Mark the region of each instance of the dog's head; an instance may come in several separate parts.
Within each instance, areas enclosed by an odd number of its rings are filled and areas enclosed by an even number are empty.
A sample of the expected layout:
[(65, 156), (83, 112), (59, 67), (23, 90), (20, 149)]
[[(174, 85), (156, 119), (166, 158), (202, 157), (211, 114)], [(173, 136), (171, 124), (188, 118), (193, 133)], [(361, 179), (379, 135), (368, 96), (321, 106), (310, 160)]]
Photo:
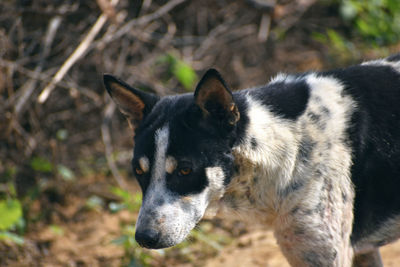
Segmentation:
[(162, 248), (172, 246), (182, 241), (195, 226), (203, 216), (210, 202), (218, 199), (223, 195), (225, 186), (229, 183), (233, 170), (233, 164), (232, 147), (238, 138), (240, 115), (238, 106), (227, 86), (217, 71), (211, 68), (203, 77), (197, 86), (194, 94), (186, 94), (161, 98), (135, 89), (110, 75), (104, 75), (105, 87), (123, 114), (127, 116), (135, 135), (134, 156), (132, 162), (133, 172), (142, 189), (143, 195), (143, 201), (136, 227), (136, 239), (139, 244), (148, 248)]

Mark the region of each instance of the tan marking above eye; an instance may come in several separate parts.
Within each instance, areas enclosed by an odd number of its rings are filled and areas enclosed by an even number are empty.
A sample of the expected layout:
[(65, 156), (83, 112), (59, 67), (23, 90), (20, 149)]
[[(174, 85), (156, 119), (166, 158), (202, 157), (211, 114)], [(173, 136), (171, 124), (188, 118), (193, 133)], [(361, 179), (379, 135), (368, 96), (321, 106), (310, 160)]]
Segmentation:
[(177, 162), (175, 158), (171, 156), (168, 156), (165, 163), (165, 169), (168, 174), (172, 174), (175, 170), (177, 166)]
[(185, 202), (191, 202), (192, 200), (192, 198), (188, 196), (184, 196), (183, 198), (182, 196), (182, 200)]
[(147, 157), (145, 156), (144, 156), (139, 159), (139, 163), (140, 167), (143, 172), (148, 172), (150, 167), (149, 165), (149, 161)]

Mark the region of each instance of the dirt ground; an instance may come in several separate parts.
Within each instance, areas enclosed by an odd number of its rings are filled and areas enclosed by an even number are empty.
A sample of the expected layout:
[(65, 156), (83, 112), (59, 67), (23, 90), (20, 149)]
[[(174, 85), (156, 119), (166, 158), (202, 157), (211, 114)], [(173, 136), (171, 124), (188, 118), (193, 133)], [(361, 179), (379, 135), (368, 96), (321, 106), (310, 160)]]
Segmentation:
[[(184, 267), (195, 266), (217, 267), (254, 266), (282, 267), (289, 266), (279, 249), (271, 232), (260, 229), (253, 229), (219, 218), (207, 222), (213, 227), (205, 234), (209, 236), (216, 234), (216, 238), (207, 240), (202, 243), (195, 241), (190, 242), (186, 247), (158, 251), (135, 248), (130, 253), (138, 250), (152, 258), (145, 264), (138, 263), (132, 264), (127, 263), (126, 248), (113, 242), (122, 235), (124, 225), (133, 225), (138, 213), (125, 209), (112, 214), (106, 206), (91, 209), (87, 208), (88, 197), (94, 194), (101, 197), (105, 200), (114, 198), (109, 193), (110, 183), (108, 177), (96, 176), (83, 178), (65, 192), (64, 204), (57, 203), (47, 208), (53, 211), (51, 217), (51, 224), (46, 224), (41, 220), (30, 226), (23, 246), (0, 244), (0, 266), (180, 266)], [(400, 258), (400, 240), (381, 249), (383, 260), (386, 267), (394, 267), (399, 266)], [(230, 235), (230, 240), (227, 245), (222, 244), (211, 252), (204, 250), (209, 244)], [(135, 192), (137, 188), (135, 182), (129, 182), (129, 190)], [(40, 211), (41, 207), (39, 202), (34, 202), (31, 209)]]
[[(121, 266), (124, 253), (123, 248), (110, 242), (118, 236), (120, 221), (128, 221), (133, 217), (127, 210), (116, 214), (98, 213), (96, 217), (88, 216), (80, 222), (63, 224), (64, 234), (60, 235), (55, 233), (48, 227), (41, 231), (29, 235), (24, 250), (14, 248), (15, 256), (14, 260), (8, 255), (11, 259), (3, 266)], [(220, 251), (217, 256), (200, 260), (203, 264), (199, 265), (195, 262), (189, 263), (171, 259), (167, 261), (175, 266), (236, 267), (256, 267), (260, 266), (273, 267), (285, 267), (289, 265), (278, 248), (271, 231), (255, 230), (241, 236), (231, 244)], [(385, 267), (398, 267), (400, 260), (400, 241), (386, 246), (380, 249)], [(157, 262), (153, 264), (153, 266), (159, 266)]]
[[(216, 257), (209, 260), (205, 266), (208, 267), (226, 267), (224, 266), (237, 267), (241, 266), (252, 267), (262, 266), (271, 267), (288, 267), (290, 266), (285, 259), (279, 249), (271, 232), (267, 231), (258, 230), (242, 236), (230, 246), (226, 248)], [(397, 267), (400, 263), (400, 241), (386, 246), (381, 249), (381, 253), (385, 267)]]

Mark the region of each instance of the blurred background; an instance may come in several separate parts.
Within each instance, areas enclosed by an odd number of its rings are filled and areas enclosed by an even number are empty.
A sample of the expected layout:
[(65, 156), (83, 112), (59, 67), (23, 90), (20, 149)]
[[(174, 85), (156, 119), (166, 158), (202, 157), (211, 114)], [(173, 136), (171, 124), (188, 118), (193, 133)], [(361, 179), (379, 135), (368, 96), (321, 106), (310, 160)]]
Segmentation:
[[(218, 68), (233, 90), (264, 84), (279, 72), (299, 72), (340, 67), (366, 60), (386, 56), (400, 51), (400, 0), (235, 0), (172, 0), (168, 1), (108, 0), (1, 0), (0, 5), (0, 266), (288, 266), (279, 251), (271, 234), (264, 229), (250, 228), (237, 221), (206, 219), (195, 229), (188, 240), (173, 248), (155, 251), (140, 249), (134, 240), (134, 226), (141, 199), (141, 193), (131, 175), (132, 134), (125, 120), (106, 94), (102, 84), (102, 73), (112, 73), (140, 89), (162, 95), (192, 91), (201, 75), (210, 67)], [(382, 251), (386, 266), (396, 266), (400, 260), (400, 244), (394, 244)]]

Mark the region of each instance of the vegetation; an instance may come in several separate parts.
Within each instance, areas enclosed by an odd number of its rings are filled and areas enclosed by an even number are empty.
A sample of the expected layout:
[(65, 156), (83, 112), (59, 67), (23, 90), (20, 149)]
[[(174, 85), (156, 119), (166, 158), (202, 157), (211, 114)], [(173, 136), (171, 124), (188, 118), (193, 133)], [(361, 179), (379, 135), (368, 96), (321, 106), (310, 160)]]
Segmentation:
[[(176, 247), (155, 252), (140, 248), (134, 240), (134, 227), (141, 200), (141, 194), (136, 183), (130, 179), (129, 163), (131, 155), (132, 136), (123, 117), (117, 112), (106, 95), (101, 80), (101, 73), (113, 73), (134, 86), (161, 95), (191, 91), (202, 73), (209, 67), (219, 68), (233, 89), (262, 84), (279, 71), (298, 72), (344, 65), (361, 59), (388, 55), (399, 50), (400, 26), (400, 2), (396, 0), (372, 0), (278, 1), (272, 12), (255, 8), (246, 1), (201, 1), (173, 0), (136, 1), (120, 0), (115, 7), (106, 1), (45, 1), (0, 1), (0, 265), (56, 265), (69, 260), (71, 264), (91, 266), (101, 261), (114, 265), (139, 266), (189, 264), (200, 265), (219, 253), (236, 237), (246, 233), (246, 229), (229, 220), (225, 225), (218, 220), (204, 220), (193, 232), (189, 239)], [(100, 246), (107, 249), (98, 252)]]
[(378, 46), (381, 45), (394, 44), (400, 40), (400, 2), (396, 0), (340, 0), (340, 13), (343, 19), (362, 37), (365, 42), (372, 42)]
[(23, 244), (23, 238), (19, 235), (15, 233), (22, 228), (24, 223), (22, 215), (22, 208), (21, 204), (18, 199), (10, 197), (6, 199), (1, 201), (0, 202), (0, 240), (14, 242), (20, 245)]

